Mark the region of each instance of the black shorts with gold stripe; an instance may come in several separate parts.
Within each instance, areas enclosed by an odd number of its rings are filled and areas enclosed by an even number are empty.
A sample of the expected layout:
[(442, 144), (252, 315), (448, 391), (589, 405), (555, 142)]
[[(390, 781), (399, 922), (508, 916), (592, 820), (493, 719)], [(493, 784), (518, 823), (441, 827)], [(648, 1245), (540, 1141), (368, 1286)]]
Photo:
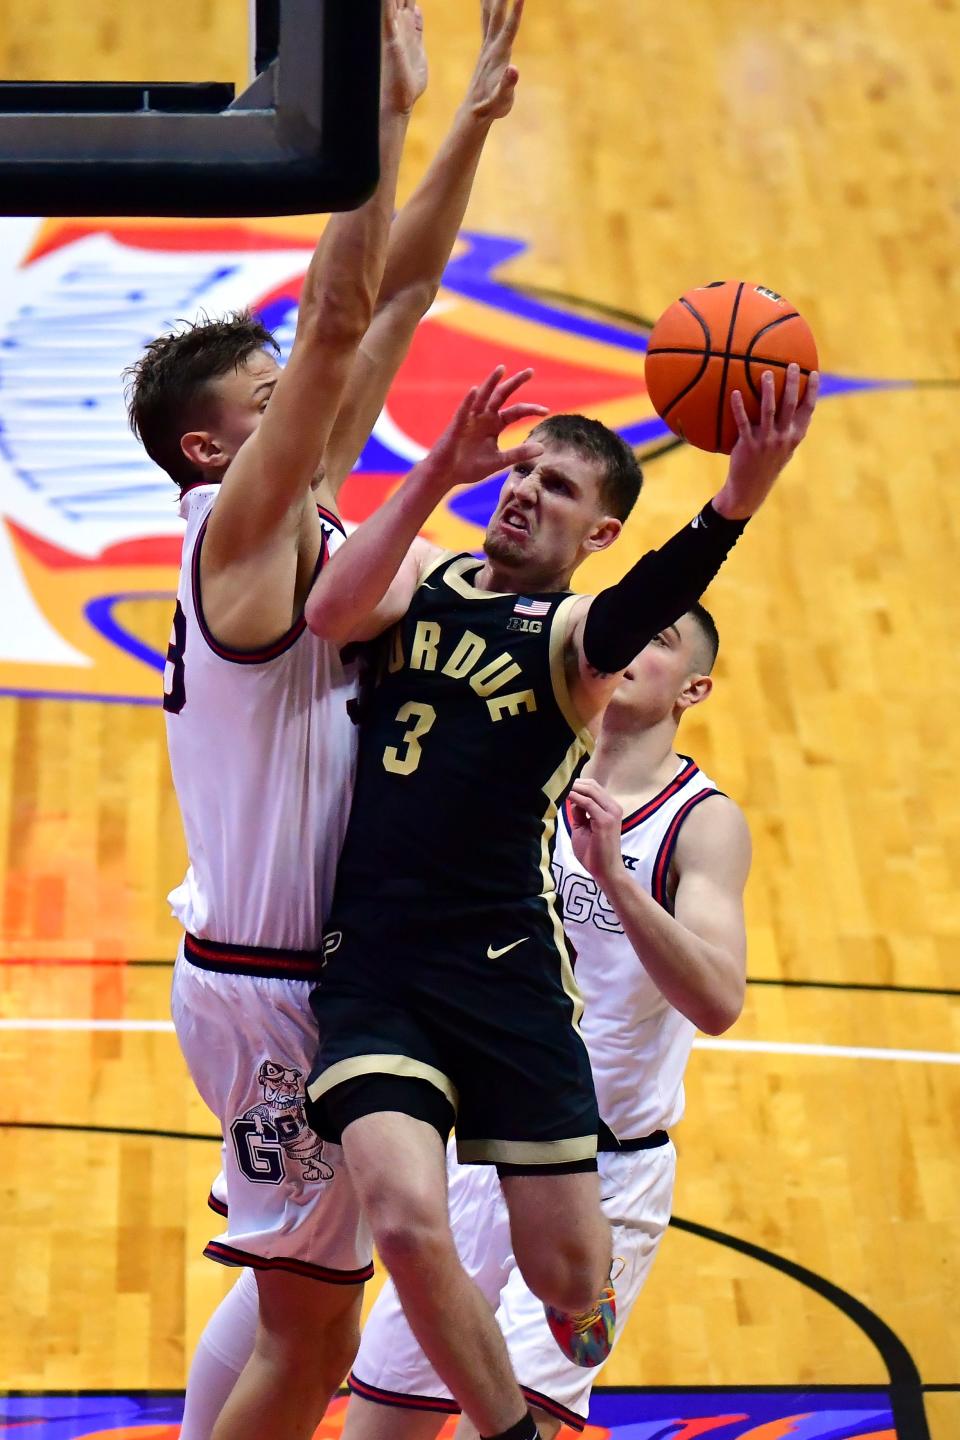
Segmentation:
[(309, 1123), (323, 1137), (338, 1141), (347, 1124), (365, 1114), (397, 1110), (433, 1124), (444, 1138), (454, 1123), (460, 1162), (494, 1164), (504, 1173), (551, 1173), (595, 1169), (598, 1113), (588, 1055), (579, 1031), (580, 999), (573, 980), (572, 953), (554, 909), (541, 896), (501, 905), (338, 904), (324, 945), (325, 965), (310, 1002), (320, 1029), (319, 1051), (307, 1086)]

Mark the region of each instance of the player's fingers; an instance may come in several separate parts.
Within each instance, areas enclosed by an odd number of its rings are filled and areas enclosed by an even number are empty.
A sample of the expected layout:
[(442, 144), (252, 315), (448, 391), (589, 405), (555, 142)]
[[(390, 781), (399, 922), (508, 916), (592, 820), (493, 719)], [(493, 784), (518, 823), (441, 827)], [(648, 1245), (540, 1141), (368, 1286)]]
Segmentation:
[(572, 800), (568, 811), (573, 829), (577, 830), (587, 828), (588, 830), (590, 823), (590, 819), (588, 811), (580, 805)]
[(492, 397), (505, 371), (505, 367), (501, 364), (496, 367), (477, 388), (477, 410), (481, 411), (488, 408)]
[(798, 407), (796, 418), (796, 427), (800, 430), (801, 438), (805, 434), (813, 415), (819, 394), (821, 381), (820, 372), (814, 371), (809, 375), (804, 396)]
[(448, 430), (455, 430), (463, 425), (474, 410), (476, 404), (478, 392), (477, 387), (472, 387), (460, 402), (451, 420)]
[(800, 368), (798, 364), (792, 363), (788, 365), (784, 389), (781, 399), (777, 419), (779, 427), (784, 432), (788, 431), (792, 425), (797, 409), (799, 398)]
[(544, 451), (544, 446), (537, 441), (527, 441), (516, 447), (500, 452), (497, 466), (497, 470), (504, 468), (510, 468), (537, 459)]
[(581, 777), (571, 788), (570, 794), (578, 799), (589, 801), (592, 807), (612, 820), (622, 818), (622, 809), (610, 793), (595, 781)]
[[(502, 380), (496, 387), (490, 399), (491, 408), (501, 409), (505, 403), (514, 393), (531, 379), (534, 373), (533, 368), (527, 368)], [(501, 376), (503, 373), (503, 367), (501, 367)]]
[(503, 24), (504, 13), (506, 6), (506, 0), (491, 0), (488, 11), (486, 32), (488, 36), (499, 32)]
[(760, 429), (762, 438), (769, 439), (773, 436), (776, 416), (776, 402), (774, 378), (771, 371), (764, 371), (761, 380), (761, 408)]
[(509, 15), (505, 30), (505, 39), (511, 47), (518, 33), (524, 10), (525, 0), (516, 0)]
[(740, 438), (748, 441), (752, 435), (751, 424), (745, 406), (742, 395), (738, 389), (731, 393), (730, 400), (731, 407)]
[(540, 419), (550, 413), (548, 407), (533, 403), (519, 402), (500, 411), (498, 415), (503, 429), (525, 418), (533, 418)]

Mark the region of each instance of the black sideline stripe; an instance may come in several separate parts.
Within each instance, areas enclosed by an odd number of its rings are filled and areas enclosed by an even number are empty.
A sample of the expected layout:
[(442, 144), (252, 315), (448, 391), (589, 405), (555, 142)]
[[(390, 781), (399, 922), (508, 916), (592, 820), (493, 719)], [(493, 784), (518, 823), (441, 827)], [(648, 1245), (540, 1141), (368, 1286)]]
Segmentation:
[(0, 1129), (120, 1135), (124, 1136), (222, 1143), (222, 1135), (131, 1127), (65, 1123), (10, 1121), (0, 1121)]
[(887, 1368), (890, 1383), (885, 1387), (889, 1392), (895, 1427), (899, 1440), (931, 1440), (923, 1400), (923, 1384), (915, 1362), (904, 1343), (883, 1319), (862, 1302), (832, 1282), (799, 1264), (751, 1242), (698, 1223), (673, 1216), (669, 1224), (677, 1229), (728, 1247), (775, 1269), (820, 1295), (850, 1319), (873, 1344)]

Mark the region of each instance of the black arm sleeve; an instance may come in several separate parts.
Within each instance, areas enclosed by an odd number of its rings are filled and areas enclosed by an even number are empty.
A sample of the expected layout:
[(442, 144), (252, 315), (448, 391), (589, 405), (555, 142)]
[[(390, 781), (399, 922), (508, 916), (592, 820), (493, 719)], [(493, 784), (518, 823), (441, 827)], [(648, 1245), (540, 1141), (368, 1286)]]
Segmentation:
[(657, 550), (649, 552), (614, 586), (600, 592), (591, 602), (584, 627), (583, 648), (587, 663), (600, 674), (613, 674), (627, 667), (636, 654), (662, 629), (676, 622), (700, 598), (744, 530), (747, 521), (731, 521), (720, 515), (709, 502), (695, 519)]

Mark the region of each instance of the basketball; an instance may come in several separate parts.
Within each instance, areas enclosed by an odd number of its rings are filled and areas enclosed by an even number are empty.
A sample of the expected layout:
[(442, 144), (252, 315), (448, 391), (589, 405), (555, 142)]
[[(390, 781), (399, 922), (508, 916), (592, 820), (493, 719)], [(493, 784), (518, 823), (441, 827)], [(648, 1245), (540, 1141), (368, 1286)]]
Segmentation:
[(815, 339), (805, 320), (786, 299), (766, 287), (741, 281), (716, 282), (688, 291), (662, 314), (651, 333), (645, 366), (646, 387), (655, 410), (675, 434), (702, 450), (730, 453), (739, 435), (729, 397), (734, 390), (741, 391), (749, 418), (756, 423), (760, 419), (762, 373), (769, 369), (774, 376), (777, 403), (782, 395), (788, 365), (794, 361), (801, 367), (800, 398), (805, 391), (808, 375), (819, 367)]

